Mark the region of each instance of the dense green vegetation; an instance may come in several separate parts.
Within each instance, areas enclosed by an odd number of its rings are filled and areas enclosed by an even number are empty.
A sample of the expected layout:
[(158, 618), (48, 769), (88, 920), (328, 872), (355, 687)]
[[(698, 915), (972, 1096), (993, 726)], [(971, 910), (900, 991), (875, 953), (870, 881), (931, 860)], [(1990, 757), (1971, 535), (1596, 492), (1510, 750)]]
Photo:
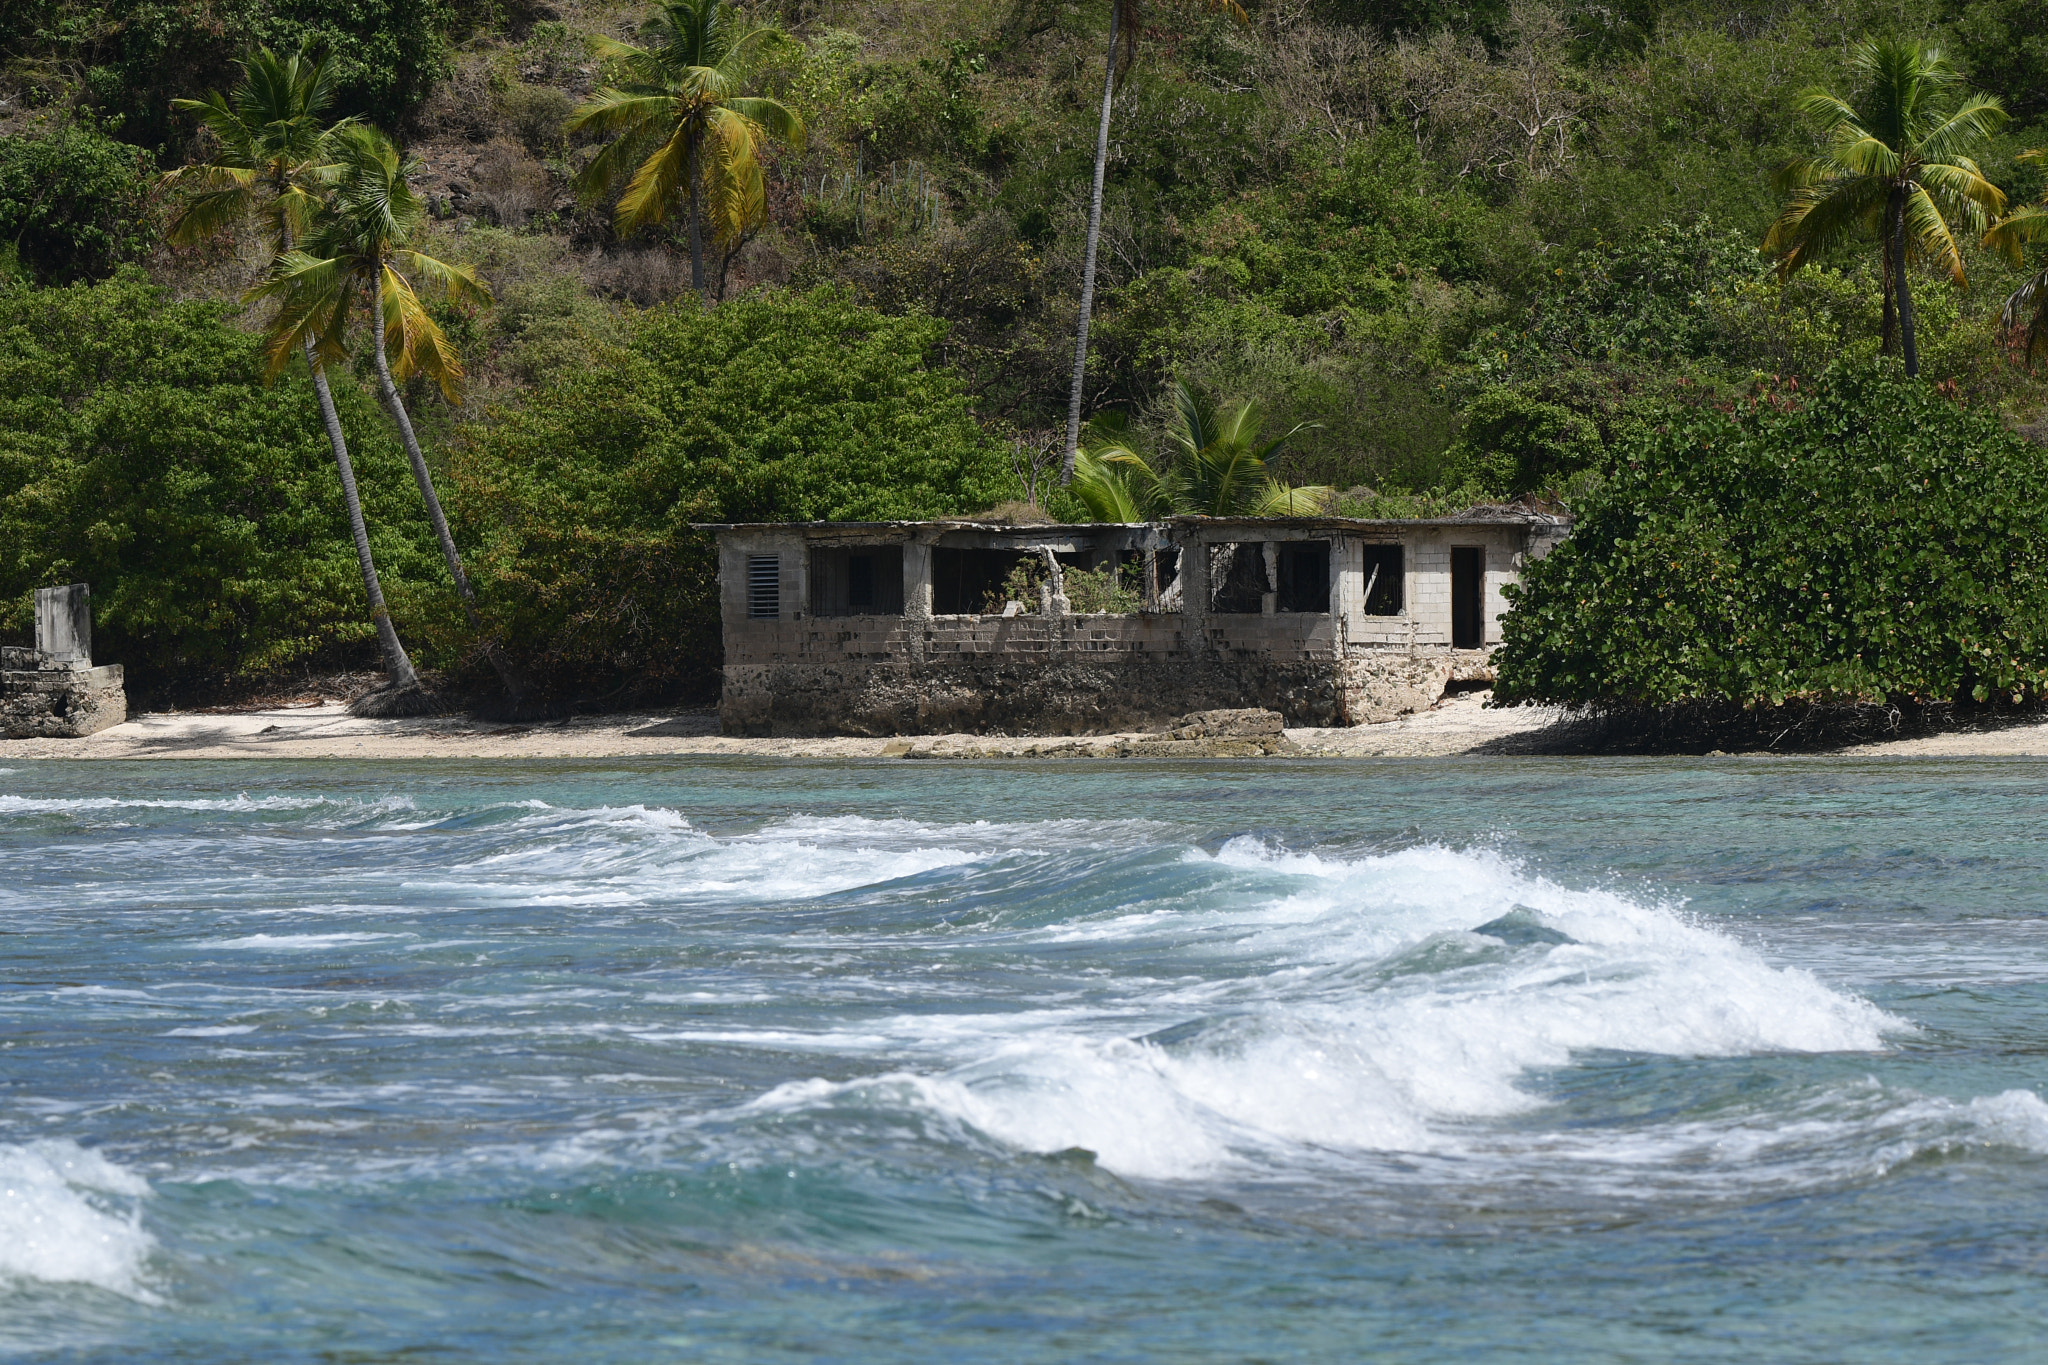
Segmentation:
[[(226, 305), (192, 301), (175, 303), (132, 270), (100, 285), (42, 289), (0, 285), (0, 582), (26, 586), (84, 580), (93, 585), (96, 649), (125, 665), (144, 692), (174, 680), (263, 671), (304, 659), (342, 659), (371, 639), (356, 563), (310, 387), (302, 374), (266, 387), (259, 340), (233, 326)], [(365, 491), (374, 544), (396, 612), (446, 631), (433, 545), (406, 479), (405, 460), (364, 393), (348, 385), (338, 394)], [(6, 602), (10, 634), (29, 629), (25, 593)]]
[(1505, 698), (1659, 705), (1706, 698), (1774, 708), (1787, 701), (1924, 702), (2026, 700), (2048, 682), (2048, 565), (2023, 548), (2048, 521), (2048, 467), (2039, 449), (2006, 432), (1994, 414), (1959, 406), (1921, 385), (1862, 369), (1829, 374), (1816, 395), (1766, 388), (1730, 412), (1697, 407), (1618, 444), (1609, 476), (1582, 504), (1573, 535), (1509, 589), (1516, 609), (1505, 618), (1499, 693)]
[[(329, 362), (396, 622), (423, 664), (482, 680), (478, 641), (496, 637), (552, 698), (701, 685), (715, 661), (703, 545), (686, 523), (732, 517), (971, 513), (1035, 492), (1055, 516), (1086, 510), (1045, 472), (1061, 455), (1110, 4), (1091, 0), (752, 0), (728, 33), (768, 32), (718, 56), (725, 85), (670, 132), (770, 99), (791, 118), (721, 152), (737, 169), (716, 201), (633, 197), (658, 124), (599, 113), (665, 81), (643, 0), (206, 0), (27, 0), (0, 45), (0, 318), (14, 372), (51, 372), (1, 396), (0, 629), (22, 630), (30, 587), (69, 574), (93, 578), (110, 640), (144, 676), (198, 666), (242, 671), (372, 649), (337, 486), (301, 358), (265, 389), (255, 341), (275, 306), (239, 302), (272, 268), (259, 218), (197, 245), (164, 238), (181, 196), (152, 178), (217, 148), (173, 99), (228, 88), (253, 45), (315, 43), (337, 75), (331, 115), (373, 119), (403, 144), (422, 207), (411, 248), (476, 273), (496, 303), (426, 302), (468, 374), (462, 394), (396, 376), (476, 592), (479, 625), (466, 625), (392, 425), (375, 420), (372, 348)], [(1829, 128), (1800, 97), (1817, 86), (1857, 99), (1856, 40), (1887, 34), (1942, 47), (1956, 79), (1932, 95), (1938, 113), (1981, 93), (2003, 103), (1965, 151), (1984, 184), (1973, 203), (2041, 204), (2048, 168), (2019, 154), (2048, 143), (2048, 9), (2033, 0), (1636, 0), (1601, 6), (1510, 0), (1261, 0), (1244, 23), (1202, 4), (1154, 0), (1113, 109), (1085, 406), (1140, 459), (1171, 466), (1174, 380), (1229, 410), (1256, 399), (1273, 434), (1307, 424), (1273, 459), (1280, 483), (1339, 489), (1345, 509), (1382, 514), (1536, 494), (1598, 511), (1648, 477), (1705, 480), (1669, 433), (1758, 419), (1732, 410), (1767, 391), (1813, 412), (1864, 393), (1896, 328), (1878, 232), (1861, 218), (1809, 246), (1787, 278), (1758, 248), (1786, 205), (1788, 163), (1827, 179)], [(1924, 235), (1908, 263), (1921, 404), (1935, 404), (1984, 440), (2040, 426), (2044, 387), (1998, 327), (2006, 299), (2048, 269), (2040, 234), (2010, 233), (1996, 252), (1954, 216), (1952, 260)], [(132, 485), (187, 511), (187, 540), (154, 542), (90, 489), (132, 467)], [(105, 316), (196, 356), (103, 361), (55, 316)], [(202, 612), (204, 568), (187, 568), (188, 606), (158, 576), (217, 538), (223, 604)], [(130, 438), (112, 385), (160, 394), (166, 414)], [(1568, 696), (1567, 674), (1526, 657), (1517, 688)], [(1948, 673), (1908, 670), (1869, 685), (1931, 688)], [(1613, 685), (1647, 700), (1666, 685), (1623, 670)], [(164, 291), (160, 316), (149, 312), (134, 262)], [(193, 385), (152, 377), (175, 363), (205, 370)]]

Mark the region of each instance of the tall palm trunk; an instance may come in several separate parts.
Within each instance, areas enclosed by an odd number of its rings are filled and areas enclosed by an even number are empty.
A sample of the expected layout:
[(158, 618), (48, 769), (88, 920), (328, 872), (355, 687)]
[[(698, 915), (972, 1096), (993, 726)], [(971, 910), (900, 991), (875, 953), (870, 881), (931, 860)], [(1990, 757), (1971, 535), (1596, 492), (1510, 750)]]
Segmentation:
[(304, 347), (323, 421), (338, 470), (351, 531), (363, 576), (367, 599), (391, 687), (402, 690), (419, 689), (420, 681), (398, 637), (388, 611), (371, 550), (353, 469), (329, 386), (310, 335), (305, 340)]
[(698, 294), (701, 301), (705, 299), (707, 288), (704, 261), (702, 223), (702, 191), (699, 160), (701, 155), (702, 136), (701, 131), (693, 135), (687, 163), (689, 191), (688, 234), (692, 271), (692, 287)]
[[(305, 337), (303, 347), (328, 440), (335, 460), (370, 611), (390, 686), (401, 691), (420, 689), (420, 682), (391, 622), (369, 541), (353, 469), (331, 390), (310, 334)], [(280, 225), (281, 250), (290, 251), (294, 240), (289, 226)]]
[(1892, 272), (1898, 307), (1898, 318), (1907, 374), (1909, 378), (1917, 377), (1919, 371), (1913, 305), (1907, 269), (1907, 248), (1905, 228), (1905, 210), (1907, 191), (1903, 188), (1894, 190), (1889, 215), (1892, 231)]
[(482, 622), (475, 606), (475, 594), (464, 569), (409, 416), (396, 387), (389, 366), (379, 296), (382, 267), (380, 260), (372, 276), (370, 327), (381, 396), (400, 433), (415, 478), (471, 628), (481, 641), (483, 650), (515, 705), (521, 698), (524, 691), (493, 640), (485, 636)]
[(1117, 8), (1112, 5), (1110, 40), (1094, 162), (1091, 206), (1085, 246), (1084, 268), (1069, 411), (1067, 437), (1061, 468), (1062, 484), (1072, 482), (1080, 432), (1088, 337), (1091, 318), (1104, 191), (1108, 138), (1116, 80), (1119, 27)]
[(1881, 334), (1880, 353), (1886, 355), (1893, 354), (1897, 347), (1897, 316), (1889, 233), (1884, 236), (1881, 252), (1882, 271), (1881, 289), (1882, 295)]

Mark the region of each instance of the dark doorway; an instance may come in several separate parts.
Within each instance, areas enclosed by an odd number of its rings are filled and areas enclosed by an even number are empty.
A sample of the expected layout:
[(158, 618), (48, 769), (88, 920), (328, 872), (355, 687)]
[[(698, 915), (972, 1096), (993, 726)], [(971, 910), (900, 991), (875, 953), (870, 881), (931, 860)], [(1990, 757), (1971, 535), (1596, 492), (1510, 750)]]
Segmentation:
[(1485, 635), (1484, 594), (1484, 552), (1482, 548), (1454, 547), (1451, 552), (1452, 647), (1462, 649), (1483, 648)]

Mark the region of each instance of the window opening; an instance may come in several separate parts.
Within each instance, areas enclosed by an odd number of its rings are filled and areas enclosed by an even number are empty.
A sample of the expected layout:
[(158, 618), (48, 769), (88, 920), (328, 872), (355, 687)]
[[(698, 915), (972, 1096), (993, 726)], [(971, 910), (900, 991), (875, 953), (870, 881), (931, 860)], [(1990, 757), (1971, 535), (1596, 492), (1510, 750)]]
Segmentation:
[(1276, 608), (1282, 612), (1307, 613), (1327, 613), (1329, 609), (1329, 541), (1292, 541), (1279, 543), (1277, 561), (1279, 582)]
[[(932, 551), (933, 611), (939, 615), (981, 615), (989, 596), (1001, 588), (1013, 567), (1026, 558), (1038, 558), (1016, 550), (937, 547)], [(1036, 603), (1024, 603), (1025, 611), (1036, 611)]]
[(1451, 555), (1452, 647), (1462, 649), (1483, 648), (1485, 631), (1484, 608), (1484, 550), (1473, 547), (1453, 547)]
[(1224, 543), (1210, 544), (1210, 611), (1219, 614), (1258, 614), (1263, 610), (1262, 595), (1272, 590), (1267, 581), (1264, 542)]
[(814, 617), (836, 617), (854, 615), (902, 615), (903, 607), (902, 546), (889, 546), (815, 547), (810, 552), (810, 609)]
[(776, 555), (748, 556), (747, 567), (747, 592), (748, 616), (752, 619), (772, 619), (780, 616), (780, 557)]
[(1404, 551), (1401, 545), (1368, 545), (1363, 546), (1364, 594), (1364, 614), (1372, 616), (1399, 616), (1403, 609), (1404, 569)]

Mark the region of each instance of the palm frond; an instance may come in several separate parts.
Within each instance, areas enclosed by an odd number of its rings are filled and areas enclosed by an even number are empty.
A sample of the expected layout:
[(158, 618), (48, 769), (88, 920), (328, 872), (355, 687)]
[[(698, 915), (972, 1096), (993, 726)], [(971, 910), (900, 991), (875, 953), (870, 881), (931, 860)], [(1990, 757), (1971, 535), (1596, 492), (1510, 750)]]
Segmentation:
[(675, 98), (667, 92), (650, 90), (630, 91), (612, 86), (599, 90), (569, 114), (564, 126), (569, 133), (613, 133), (666, 124), (675, 115)]
[(1984, 245), (2001, 252), (2015, 267), (2023, 265), (2026, 247), (2048, 242), (2048, 204), (2024, 207), (2003, 218), (1987, 231), (1984, 238)]
[(278, 255), (267, 278), (245, 293), (244, 302), (271, 299), (279, 300), (279, 313), (266, 330), (265, 378), (274, 379), (300, 350), (306, 337), (314, 337), (321, 353), (332, 358), (342, 353), (330, 338), (336, 333), (339, 316), (345, 309), (350, 272), (345, 262), (298, 250)]
[(1921, 159), (1928, 162), (1954, 162), (1963, 155), (1969, 147), (1987, 140), (2003, 127), (2009, 117), (1999, 100), (1992, 96), (1976, 94), (1939, 124), (1919, 138), (1915, 150)]
[(243, 185), (196, 194), (186, 201), (182, 209), (166, 231), (166, 237), (173, 245), (188, 246), (206, 240), (237, 223), (246, 215), (254, 200), (252, 189)]
[(1325, 485), (1292, 486), (1276, 481), (1269, 481), (1257, 494), (1252, 503), (1252, 515), (1275, 517), (1310, 517), (1326, 515), (1336, 503), (1339, 494), (1334, 487)]
[(1927, 164), (1917, 168), (1916, 177), (1943, 212), (1958, 219), (1973, 233), (1982, 233), (1993, 216), (2003, 212), (2007, 201), (2004, 193), (1984, 177), (1976, 165), (1965, 158), (1959, 158), (1955, 164)]
[(474, 267), (445, 262), (415, 250), (400, 248), (390, 252), (389, 259), (393, 267), (402, 267), (416, 275), (423, 284), (452, 303), (487, 306), (495, 300), (490, 287), (477, 277)]
[(616, 229), (624, 236), (642, 227), (663, 222), (689, 174), (690, 146), (689, 130), (680, 127), (658, 150), (639, 165), (619, 201), (615, 216)]
[(1906, 237), (1920, 258), (1947, 272), (1957, 285), (1967, 285), (1964, 265), (1945, 218), (1923, 186), (1915, 185), (1909, 189), (1904, 210)]
[(644, 161), (666, 143), (674, 129), (658, 124), (650, 124), (632, 129), (604, 146), (571, 180), (583, 203), (594, 203), (628, 183)]
[(459, 356), (441, 328), (427, 312), (408, 281), (394, 268), (387, 265), (381, 272), (379, 282), (379, 303), (393, 378), (401, 383), (417, 370), (435, 380), (449, 402), (459, 404), (463, 371)]
[(1888, 187), (1875, 177), (1860, 176), (1807, 187), (1793, 195), (1764, 239), (1764, 250), (1780, 256), (1779, 277), (1787, 278), (1815, 256), (1820, 255), (1858, 231), (1873, 227), (1873, 217), (1882, 210)]
[(1803, 116), (1814, 122), (1823, 135), (1832, 135), (1842, 128), (1853, 128), (1860, 135), (1863, 131), (1859, 114), (1850, 104), (1826, 90), (1815, 88), (1803, 92), (1794, 99), (1794, 107)]
[(2005, 300), (1999, 319), (2000, 334), (2020, 351), (2029, 369), (2038, 361), (2048, 361), (2048, 268), (2030, 278)]
[(731, 111), (755, 124), (768, 136), (789, 144), (796, 151), (802, 151), (805, 145), (807, 133), (801, 118), (774, 99), (766, 97), (736, 97), (726, 103)]

